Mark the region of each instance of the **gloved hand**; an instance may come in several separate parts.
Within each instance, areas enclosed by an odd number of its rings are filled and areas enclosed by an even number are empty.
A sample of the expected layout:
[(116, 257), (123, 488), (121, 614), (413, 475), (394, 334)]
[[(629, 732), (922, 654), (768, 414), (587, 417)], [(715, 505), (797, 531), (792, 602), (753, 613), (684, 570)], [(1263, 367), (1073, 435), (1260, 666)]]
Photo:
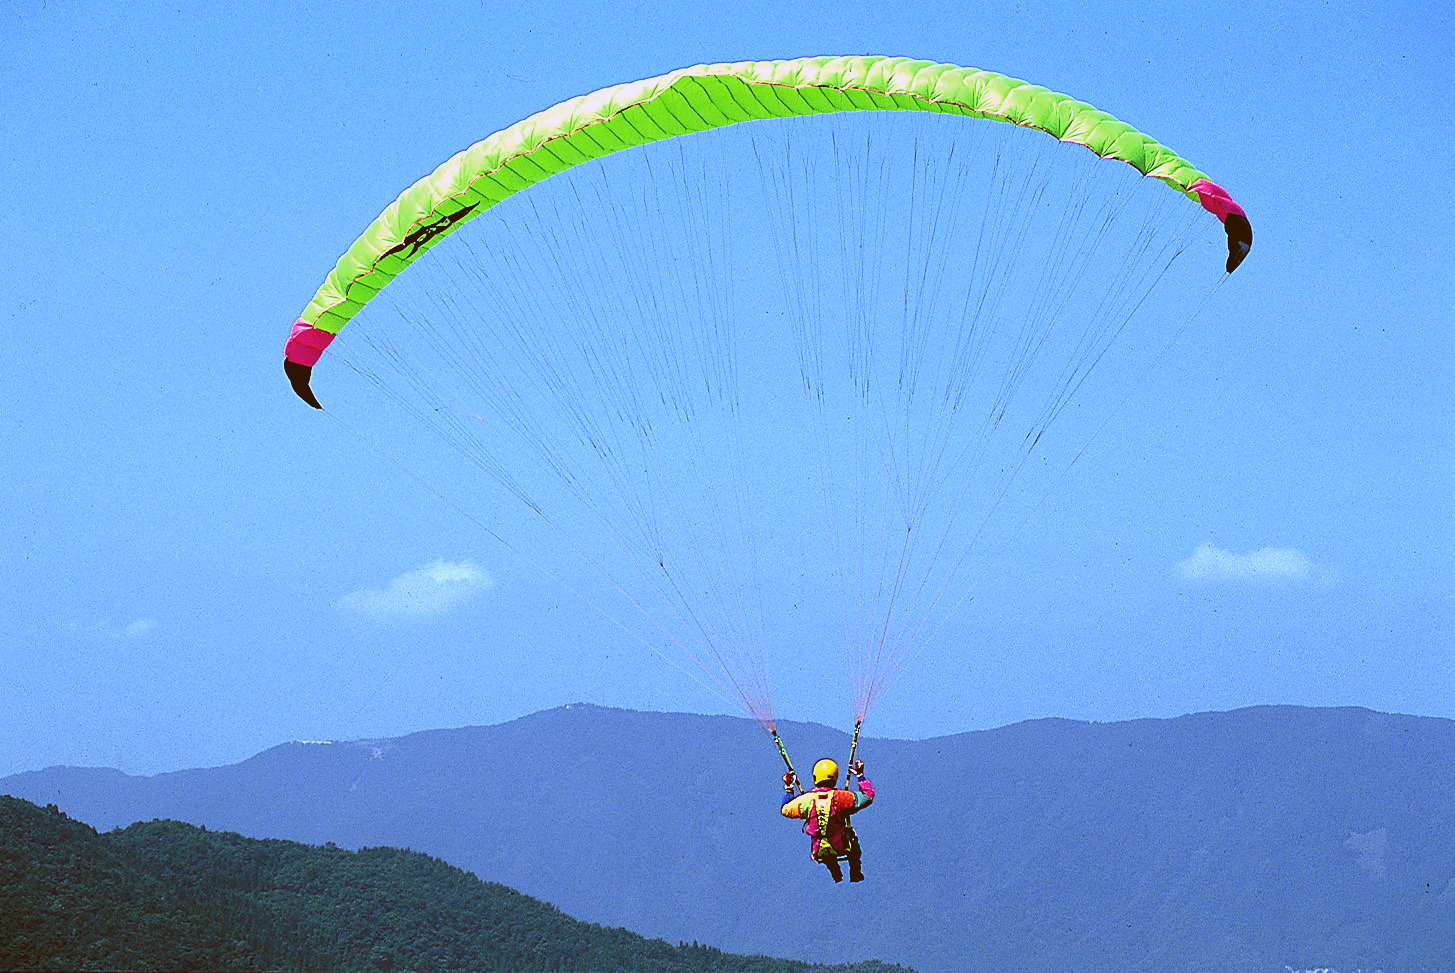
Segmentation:
[(789, 793), (793, 793), (797, 784), (796, 773), (789, 771), (783, 775), (783, 780), (785, 791)]
[(854, 776), (862, 779), (864, 776), (864, 765), (863, 761), (856, 761), (849, 767), (850, 771)]

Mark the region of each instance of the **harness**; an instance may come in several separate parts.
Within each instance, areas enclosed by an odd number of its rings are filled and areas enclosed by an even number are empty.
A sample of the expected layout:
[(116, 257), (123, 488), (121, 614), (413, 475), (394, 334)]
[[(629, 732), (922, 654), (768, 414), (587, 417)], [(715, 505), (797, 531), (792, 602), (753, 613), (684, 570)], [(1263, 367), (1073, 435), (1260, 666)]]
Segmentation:
[[(817, 861), (846, 859), (856, 839), (853, 829), (846, 818), (843, 830), (844, 846), (842, 850), (835, 848), (829, 839), (829, 822), (831, 818), (833, 799), (838, 790), (831, 789), (827, 791), (812, 793), (813, 803), (811, 813), (817, 832), (811, 847), (811, 856)], [(807, 822), (803, 828), (807, 831)]]

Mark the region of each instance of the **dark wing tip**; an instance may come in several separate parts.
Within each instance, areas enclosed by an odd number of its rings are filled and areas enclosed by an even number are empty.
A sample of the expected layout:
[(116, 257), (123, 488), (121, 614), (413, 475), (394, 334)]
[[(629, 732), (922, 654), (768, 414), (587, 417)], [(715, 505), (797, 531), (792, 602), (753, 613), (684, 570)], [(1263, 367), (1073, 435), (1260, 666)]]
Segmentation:
[(306, 403), (316, 409), (322, 409), (321, 405), (311, 390), (310, 383), (312, 370), (310, 366), (303, 365), (285, 358), (284, 365), (284, 370), (295, 393)]
[(1224, 219), (1224, 223), (1228, 241), (1228, 255), (1226, 270), (1229, 275), (1241, 264), (1251, 250), (1252, 240), (1252, 232), (1250, 223), (1244, 215), (1230, 212)]

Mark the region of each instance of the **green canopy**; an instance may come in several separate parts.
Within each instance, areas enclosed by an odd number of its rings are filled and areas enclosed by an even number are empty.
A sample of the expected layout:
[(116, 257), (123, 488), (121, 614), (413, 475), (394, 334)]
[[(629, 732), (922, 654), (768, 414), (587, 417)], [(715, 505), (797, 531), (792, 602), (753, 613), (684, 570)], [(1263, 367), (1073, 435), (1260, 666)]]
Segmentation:
[(463, 150), (401, 194), (346, 251), (299, 318), (301, 325), (336, 334), (372, 297), (418, 257), (460, 225), (517, 192), (581, 162), (654, 141), (746, 121), (848, 111), (927, 111), (1006, 122), (1084, 146), (1103, 158), (1120, 160), (1200, 201), (1222, 219), (1219, 203), (1241, 217), (1241, 210), (1196, 168), (1155, 140), (1114, 117), (1066, 95), (993, 72), (903, 58), (855, 56), (701, 65), (575, 97), (516, 123)]

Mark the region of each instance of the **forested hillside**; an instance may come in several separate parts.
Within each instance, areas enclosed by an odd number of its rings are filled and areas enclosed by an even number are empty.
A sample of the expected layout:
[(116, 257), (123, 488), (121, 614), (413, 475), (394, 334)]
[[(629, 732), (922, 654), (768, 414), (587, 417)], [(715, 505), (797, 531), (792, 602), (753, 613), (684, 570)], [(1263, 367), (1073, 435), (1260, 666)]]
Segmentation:
[(578, 971), (808, 973), (890, 973), (904, 968), (875, 963), (828, 967), (767, 957), (734, 955), (696, 944), (673, 945), (622, 930), (576, 921), (554, 907), (421, 854), (384, 847), (355, 852), (278, 840), (257, 840), (171, 821), (140, 823), (103, 835), (51, 808), (0, 796), (0, 969), (163, 970), (454, 971)]

